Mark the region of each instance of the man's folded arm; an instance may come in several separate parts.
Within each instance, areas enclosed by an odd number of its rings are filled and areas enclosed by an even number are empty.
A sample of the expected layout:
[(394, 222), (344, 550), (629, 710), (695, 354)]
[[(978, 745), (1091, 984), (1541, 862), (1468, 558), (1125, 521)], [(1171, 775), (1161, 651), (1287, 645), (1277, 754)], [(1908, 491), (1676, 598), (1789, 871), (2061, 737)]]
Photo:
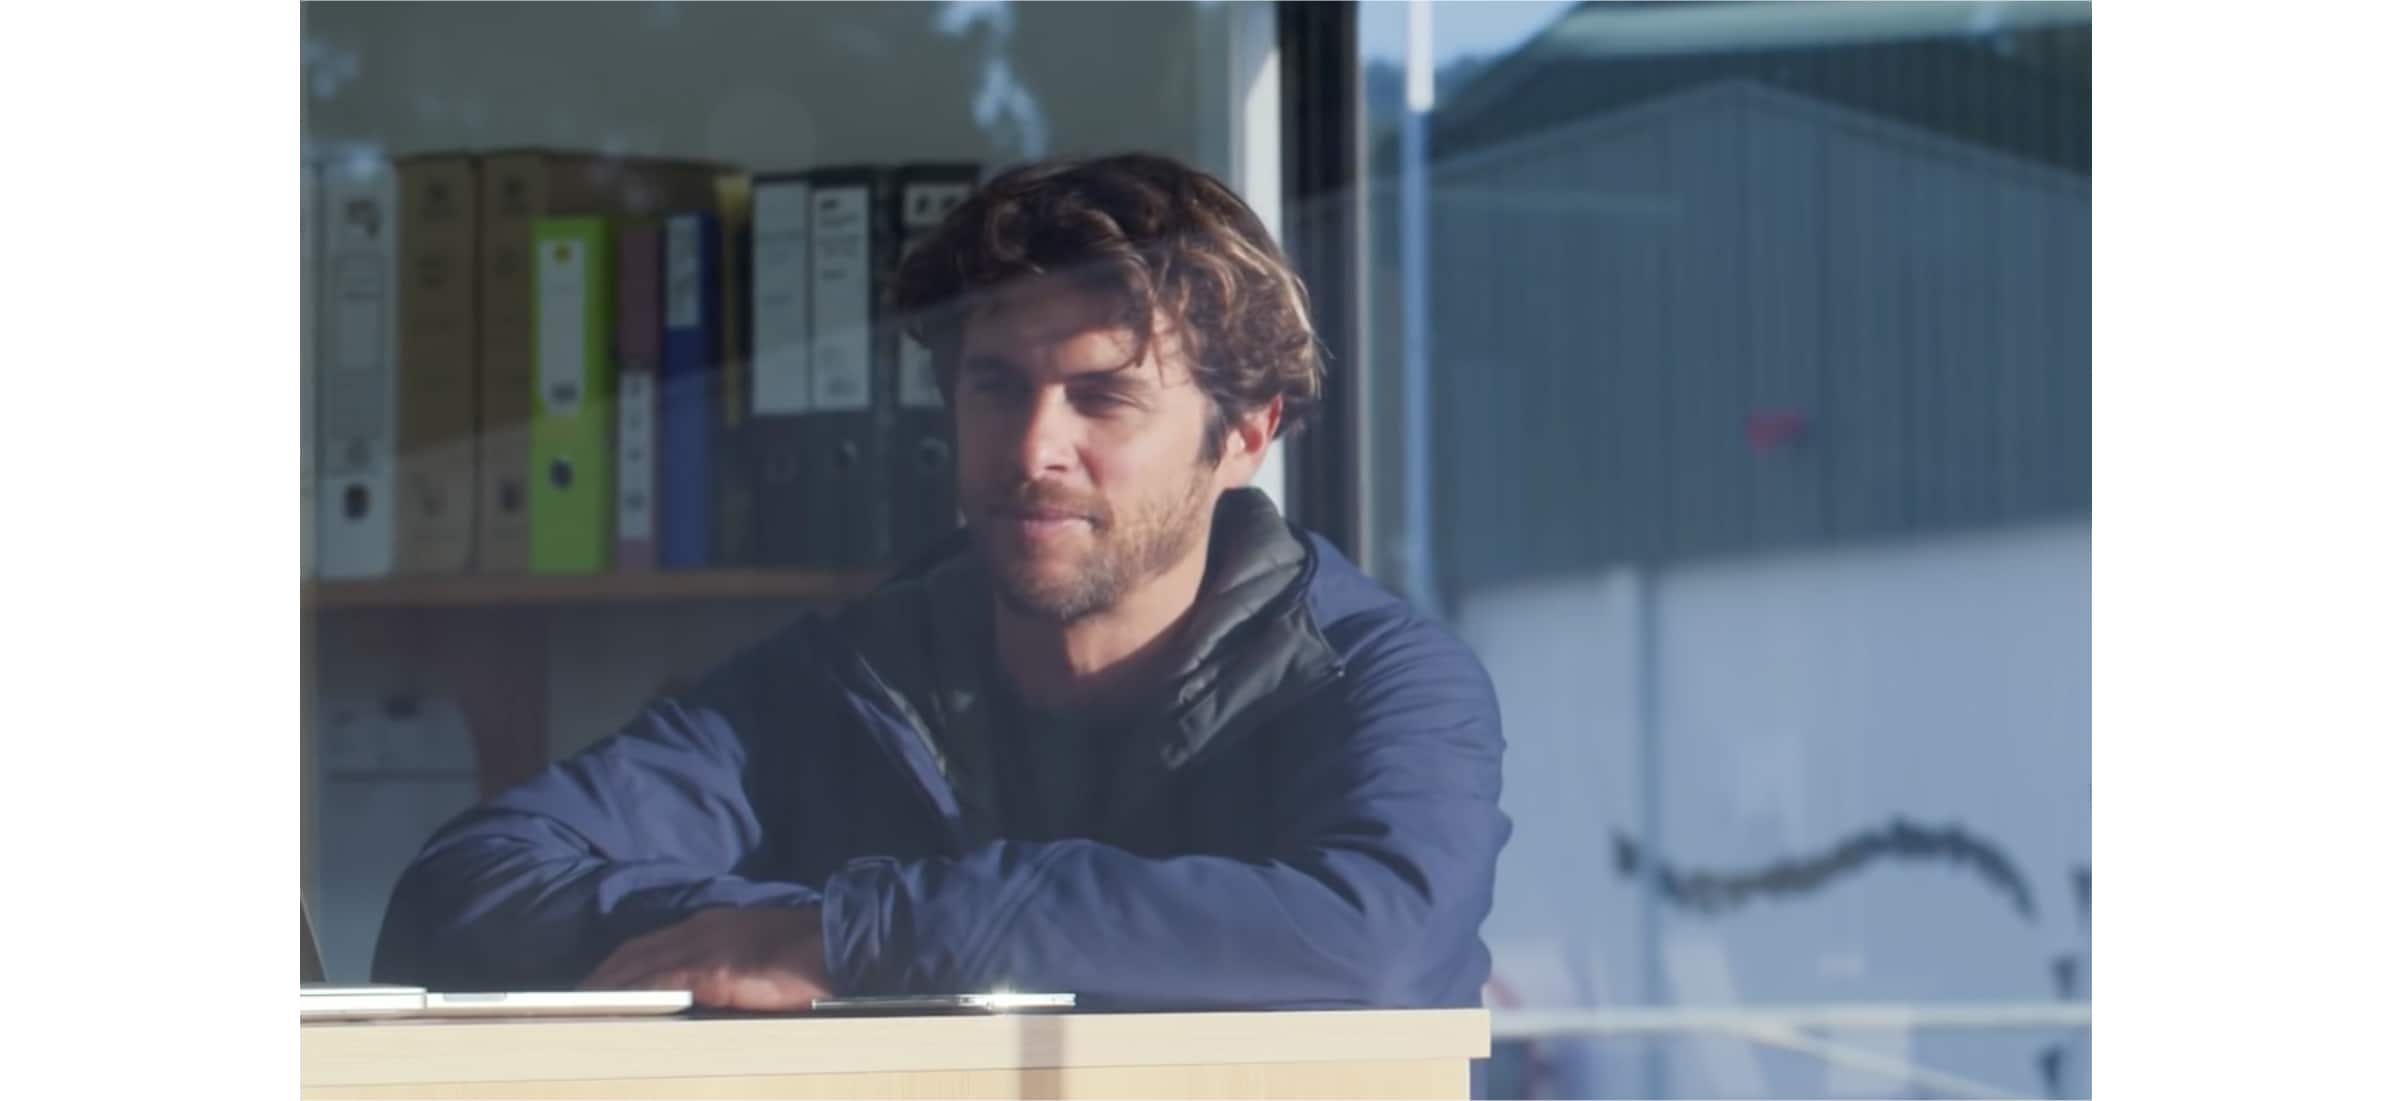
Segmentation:
[(991, 843), (952, 860), (857, 860), (825, 883), (824, 926), (830, 978), (841, 993), (926, 993), (1004, 989), (1077, 993), (1085, 1006), (1115, 1009), (1421, 1006), (1475, 998), (1487, 964), (1476, 934), (1492, 902), (1494, 862), (1511, 826), (1498, 807), (1502, 737), (1493, 693), (1478, 662), (1447, 643), (1404, 647), (1348, 680), (1346, 721), (1263, 734), (1295, 741), (1277, 842), (1265, 860), (1199, 855), (1152, 859), (1086, 840)]
[(682, 701), (659, 701), (621, 731), (443, 826), (399, 879), (386, 913), (372, 971), (375, 979), (459, 990), (572, 988), (620, 943), (711, 906), (803, 905), (820, 899), (810, 887), (749, 878), (762, 863), (773, 808), (757, 805), (747, 789), (755, 747), (734, 724), (754, 722), (737, 665)]

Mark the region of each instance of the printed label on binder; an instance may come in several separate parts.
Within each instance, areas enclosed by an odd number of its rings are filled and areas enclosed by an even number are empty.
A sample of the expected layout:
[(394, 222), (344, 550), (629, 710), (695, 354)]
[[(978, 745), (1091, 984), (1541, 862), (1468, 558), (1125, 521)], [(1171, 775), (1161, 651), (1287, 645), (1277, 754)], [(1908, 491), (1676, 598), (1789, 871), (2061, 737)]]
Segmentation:
[(577, 413), (581, 405), (586, 349), (585, 318), (587, 278), (583, 243), (575, 240), (549, 241), (541, 258), (538, 354), (539, 395), (547, 411), (563, 414)]
[(817, 191), (813, 206), (813, 311), (818, 333), (813, 343), (814, 409), (821, 411), (859, 411), (871, 408), (870, 302), (871, 280), (867, 189), (860, 187), (831, 187)]
[(808, 368), (809, 315), (807, 295), (810, 276), (807, 223), (811, 189), (804, 184), (782, 183), (760, 188), (755, 194), (752, 219), (753, 247), (753, 413), (765, 416), (804, 413), (811, 405), (811, 380)]
[(620, 492), (618, 512), (619, 539), (631, 542), (644, 542), (654, 539), (654, 503), (649, 492), (655, 442), (655, 423), (650, 413), (654, 398), (653, 373), (645, 370), (625, 370), (619, 377), (620, 418), (618, 443)]

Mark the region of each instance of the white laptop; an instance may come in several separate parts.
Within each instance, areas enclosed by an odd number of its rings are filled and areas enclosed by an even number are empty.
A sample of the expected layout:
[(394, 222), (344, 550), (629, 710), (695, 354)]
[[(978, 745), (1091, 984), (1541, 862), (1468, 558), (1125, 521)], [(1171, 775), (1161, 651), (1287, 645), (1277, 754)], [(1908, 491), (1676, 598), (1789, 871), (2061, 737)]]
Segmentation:
[(496, 1017), (603, 1017), (668, 1015), (688, 1011), (693, 1001), (689, 991), (610, 991), (438, 992), (414, 985), (333, 983), (324, 981), (320, 951), (303, 899), (302, 912), (302, 978), (299, 1009), (302, 1021)]
[(300, 995), (300, 1015), (302, 1020), (359, 1020), (423, 1015), (426, 991), (419, 987), (384, 984), (344, 984), (302, 981)]
[[(303, 899), (302, 912), (302, 978), (299, 1012), (303, 1021), (499, 1017), (602, 1017), (670, 1015), (690, 1010), (693, 998), (687, 990), (649, 991), (438, 992), (414, 985), (324, 982), (320, 951)], [(1077, 1002), (1073, 994), (1000, 991), (985, 993), (821, 998), (811, 1002), (811, 1012), (829, 1015), (980, 1013), (997, 1014), (1068, 1010)]]

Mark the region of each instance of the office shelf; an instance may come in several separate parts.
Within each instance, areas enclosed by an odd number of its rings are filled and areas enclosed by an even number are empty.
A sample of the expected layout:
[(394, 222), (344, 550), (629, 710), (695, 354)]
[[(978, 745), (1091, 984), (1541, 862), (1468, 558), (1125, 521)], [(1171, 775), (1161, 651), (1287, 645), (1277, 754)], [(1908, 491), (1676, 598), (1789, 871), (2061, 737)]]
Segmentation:
[(510, 575), (476, 575), (397, 577), (362, 580), (311, 580), (303, 583), (303, 606), (314, 610), (524, 608), (545, 606), (757, 601), (835, 601), (862, 593), (884, 576), (884, 571), (790, 568), (599, 574), (574, 576)]

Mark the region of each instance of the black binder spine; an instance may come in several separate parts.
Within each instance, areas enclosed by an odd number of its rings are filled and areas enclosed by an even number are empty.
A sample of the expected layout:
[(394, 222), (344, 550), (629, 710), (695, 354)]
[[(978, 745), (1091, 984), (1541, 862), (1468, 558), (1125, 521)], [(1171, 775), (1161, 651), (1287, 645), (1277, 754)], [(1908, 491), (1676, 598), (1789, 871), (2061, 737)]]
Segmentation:
[[(900, 562), (923, 550), (957, 526), (956, 475), (950, 417), (938, 388), (929, 349), (903, 332), (908, 318), (891, 313), (888, 326), (895, 351), (892, 382), (894, 431), (888, 460), (893, 555)], [(892, 196), (900, 246), (892, 265), (933, 232), (969, 196), (980, 180), (980, 166), (967, 163), (922, 163), (900, 167)]]
[(878, 306), (896, 247), (888, 197), (894, 173), (872, 167), (839, 167), (810, 172), (812, 202), (809, 235), (812, 252), (810, 302), (813, 337), (810, 347), (812, 389), (807, 414), (809, 445), (807, 560), (816, 564), (859, 567), (886, 565), (891, 555), (889, 487), (885, 461), (895, 405), (890, 385), (895, 347)]
[(811, 183), (803, 174), (759, 175), (752, 187), (747, 327), (749, 333), (746, 416), (738, 434), (739, 460), (747, 466), (754, 560), (763, 565), (800, 565), (814, 561), (809, 474), (814, 447), (811, 440), (812, 251), (810, 247)]

